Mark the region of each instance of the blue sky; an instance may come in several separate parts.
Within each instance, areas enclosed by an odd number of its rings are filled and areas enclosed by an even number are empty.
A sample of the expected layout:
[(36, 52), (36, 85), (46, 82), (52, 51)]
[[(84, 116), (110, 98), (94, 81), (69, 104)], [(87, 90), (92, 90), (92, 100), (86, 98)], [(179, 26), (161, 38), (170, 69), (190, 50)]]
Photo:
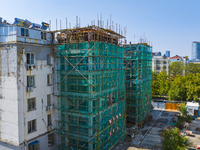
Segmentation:
[(35, 23), (40, 23), (43, 21), (48, 23), (51, 19), (52, 29), (55, 29), (56, 21), (56, 17), (58, 20), (58, 28), (60, 28), (60, 20), (62, 20), (62, 28), (66, 27), (65, 20), (66, 17), (73, 27), (75, 24), (77, 14), (81, 19), (81, 26), (87, 26), (87, 24), (91, 24), (91, 20), (95, 20), (97, 24), (97, 15), (101, 14), (105, 25), (108, 19), (110, 19), (110, 13), (112, 16), (112, 21), (114, 21), (114, 25), (119, 24), (124, 27), (127, 26), (127, 42), (139, 42), (139, 39), (144, 37), (153, 44), (153, 51), (161, 51), (163, 55), (166, 50), (170, 50), (172, 56), (177, 54), (183, 56), (189, 56), (191, 59), (191, 47), (192, 41), (200, 41), (200, 0), (123, 0), (82, 0), (36, 0), (32, 1), (28, 0), (0, 0), (0, 16), (10, 22), (13, 22), (15, 17), (28, 20)]

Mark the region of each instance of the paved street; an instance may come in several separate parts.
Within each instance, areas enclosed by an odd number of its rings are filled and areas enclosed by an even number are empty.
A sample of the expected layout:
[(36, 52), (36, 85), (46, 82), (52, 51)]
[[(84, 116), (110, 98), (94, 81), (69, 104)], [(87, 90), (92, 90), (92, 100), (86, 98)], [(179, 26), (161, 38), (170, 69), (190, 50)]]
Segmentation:
[(152, 119), (148, 121), (149, 122), (145, 124), (144, 128), (140, 130), (136, 130), (129, 128), (127, 128), (128, 133), (135, 133), (135, 137), (133, 138), (126, 137), (128, 138), (125, 141), (121, 142), (120, 142), (111, 150), (138, 150), (151, 149), (157, 150), (161, 149), (161, 135), (162, 129), (168, 127), (166, 126), (170, 126), (166, 124), (171, 121), (172, 121), (173, 116), (179, 112), (174, 112), (164, 111), (161, 109), (154, 109), (152, 112)]

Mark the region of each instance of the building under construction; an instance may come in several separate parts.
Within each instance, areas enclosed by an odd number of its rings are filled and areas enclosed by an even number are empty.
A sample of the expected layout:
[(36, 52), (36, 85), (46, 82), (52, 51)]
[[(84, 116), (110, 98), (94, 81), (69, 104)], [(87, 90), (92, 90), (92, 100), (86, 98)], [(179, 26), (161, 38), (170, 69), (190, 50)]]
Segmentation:
[(79, 150), (102, 150), (109, 149), (120, 140), (124, 140), (126, 136), (125, 100), (126, 99), (125, 84), (124, 53), (124, 49), (121, 45), (123, 36), (109, 29), (106, 29), (95, 26), (88, 26), (90, 27), (61, 30), (57, 36), (58, 45), (57, 48), (57, 71), (58, 93), (58, 107), (59, 117), (57, 125), (57, 131), (61, 138), (61, 144), (58, 148), (64, 150), (68, 149)]
[(127, 122), (133, 123), (140, 127), (143, 125), (144, 120), (148, 118), (148, 114), (150, 113), (151, 109), (151, 103), (152, 81), (152, 47), (150, 46), (146, 43), (139, 43), (137, 44), (128, 44), (124, 45), (125, 51), (125, 60), (126, 88), (126, 104)]

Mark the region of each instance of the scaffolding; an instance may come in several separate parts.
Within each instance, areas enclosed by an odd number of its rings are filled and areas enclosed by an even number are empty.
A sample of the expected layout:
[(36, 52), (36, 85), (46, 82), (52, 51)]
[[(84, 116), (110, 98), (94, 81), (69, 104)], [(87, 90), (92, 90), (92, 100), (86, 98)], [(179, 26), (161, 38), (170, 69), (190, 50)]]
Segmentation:
[(126, 69), (125, 67), (126, 81), (126, 104), (127, 122), (133, 123), (139, 126), (140, 127), (143, 123), (143, 122), (147, 117), (151, 110), (151, 102), (152, 80), (152, 47), (150, 46), (146, 43), (140, 43), (136, 44), (128, 44), (124, 45), (125, 51), (125, 63)]
[(124, 49), (121, 45), (121, 40), (122, 36), (112, 31), (112, 30), (100, 28), (92, 25), (91, 27), (63, 30), (56, 36), (59, 44), (57, 47), (57, 68), (58, 96), (58, 103), (59, 119), (57, 123), (57, 132), (61, 138), (61, 144), (58, 148), (62, 150), (72, 149), (75, 150), (104, 150), (109, 149), (120, 140), (124, 140), (126, 136), (125, 95), (125, 80), (124, 57)]

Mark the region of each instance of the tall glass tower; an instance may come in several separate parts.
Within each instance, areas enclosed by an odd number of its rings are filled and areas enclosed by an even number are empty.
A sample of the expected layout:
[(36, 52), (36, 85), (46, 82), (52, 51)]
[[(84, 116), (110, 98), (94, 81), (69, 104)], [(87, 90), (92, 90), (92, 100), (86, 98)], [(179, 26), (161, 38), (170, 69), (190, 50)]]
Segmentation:
[(166, 56), (169, 57), (170, 57), (170, 51), (166, 51)]
[(192, 52), (191, 59), (193, 60), (200, 59), (200, 42), (193, 42), (192, 45)]

